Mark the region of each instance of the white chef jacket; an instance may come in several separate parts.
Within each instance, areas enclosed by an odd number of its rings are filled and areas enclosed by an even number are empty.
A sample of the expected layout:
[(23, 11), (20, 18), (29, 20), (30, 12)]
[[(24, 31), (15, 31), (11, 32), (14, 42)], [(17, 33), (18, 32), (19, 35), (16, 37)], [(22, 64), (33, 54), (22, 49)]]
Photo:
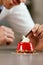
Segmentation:
[[(14, 43), (16, 45), (16, 43), (18, 43), (21, 39), (23, 35), (27, 35), (31, 30), (34, 27), (34, 23), (26, 6), (24, 3), (21, 3), (20, 5), (16, 6), (9, 10), (8, 10), (4, 8), (2, 12), (2, 14), (5, 14), (5, 15), (3, 15), (3, 16), (1, 15), (2, 17), (0, 18), (0, 20), (5, 17), (7, 21), (9, 21), (10, 25), (11, 25), (15, 33), (15, 40)], [(5, 13), (3, 13), (3, 11), (4, 11)], [(6, 17), (5, 16), (6, 16)], [(14, 45), (13, 45), (14, 46)]]

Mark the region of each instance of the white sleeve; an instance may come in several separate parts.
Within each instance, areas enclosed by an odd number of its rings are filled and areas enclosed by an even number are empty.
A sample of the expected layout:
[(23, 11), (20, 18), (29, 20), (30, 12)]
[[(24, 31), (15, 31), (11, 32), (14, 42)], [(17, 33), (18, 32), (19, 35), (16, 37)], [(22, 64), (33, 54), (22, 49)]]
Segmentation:
[(1, 20), (7, 16), (8, 12), (8, 11), (4, 6), (3, 9), (0, 15), (0, 20)]
[(10, 21), (10, 23), (14, 30), (15, 31), (20, 34), (22, 35), (26, 35), (31, 31), (35, 24), (34, 25), (34, 21), (33, 21), (31, 16), (25, 4), (23, 3), (20, 4), (20, 5), (13, 8), (12, 8), (11, 12), (12, 12), (7, 18), (8, 21)]

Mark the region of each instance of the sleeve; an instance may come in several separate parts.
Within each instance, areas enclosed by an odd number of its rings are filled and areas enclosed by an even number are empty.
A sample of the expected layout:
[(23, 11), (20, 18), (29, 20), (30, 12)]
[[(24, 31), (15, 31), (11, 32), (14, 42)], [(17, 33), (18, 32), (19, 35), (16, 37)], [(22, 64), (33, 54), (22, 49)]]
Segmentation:
[(15, 31), (22, 35), (26, 35), (31, 31), (34, 26), (35, 25), (33, 20), (30, 14), (30, 13), (27, 8), (25, 4), (23, 3), (22, 3), (18, 6), (14, 7), (14, 8), (11, 15), (10, 14), (7, 18), (10, 22), (10, 23), (14, 30)]

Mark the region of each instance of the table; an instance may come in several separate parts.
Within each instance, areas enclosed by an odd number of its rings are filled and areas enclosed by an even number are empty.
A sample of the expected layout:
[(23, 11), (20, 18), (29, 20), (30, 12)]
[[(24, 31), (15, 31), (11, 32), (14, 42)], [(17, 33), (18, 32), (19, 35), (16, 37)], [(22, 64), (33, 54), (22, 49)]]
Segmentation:
[(29, 54), (31, 53), (25, 54), (26, 53), (22, 54), (21, 53), (19, 54), (14, 51), (9, 51), (5, 50), (7, 51), (0, 51), (0, 65), (43, 65), (43, 52), (37, 53), (35, 53), (31, 54), (33, 53)]

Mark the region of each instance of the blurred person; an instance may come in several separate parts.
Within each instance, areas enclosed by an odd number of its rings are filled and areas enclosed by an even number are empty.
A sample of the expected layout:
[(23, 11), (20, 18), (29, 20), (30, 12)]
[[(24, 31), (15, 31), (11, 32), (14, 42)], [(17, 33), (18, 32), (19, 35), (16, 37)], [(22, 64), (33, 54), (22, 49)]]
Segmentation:
[[(42, 31), (43, 31), (43, 29), (42, 29), (42, 25), (39, 25), (39, 24), (35, 25), (35, 27), (34, 27), (34, 24), (29, 12), (28, 11), (24, 3), (21, 3), (20, 5), (18, 5), (9, 10), (9, 11), (5, 10), (4, 11), (7, 11), (7, 13), (9, 13), (9, 15), (5, 17), (7, 17), (7, 20), (9, 21), (12, 27), (13, 27), (15, 34), (15, 36), (16, 36), (15, 43), (17, 43), (18, 41), (20, 41), (21, 38), (23, 35), (27, 35), (27, 33), (29, 33), (31, 29), (33, 31), (28, 35), (33, 43), (37, 43), (37, 45), (35, 49), (37, 49), (37, 50), (42, 50), (43, 47), (43, 45), (40, 46), (41, 43), (43, 43), (42, 41), (43, 41), (43, 32)], [(29, 27), (29, 25), (31, 26)], [(17, 23), (17, 22), (19, 22)], [(41, 41), (39, 42), (39, 41)], [(9, 9), (9, 8), (8, 8)], [(31, 22), (32, 22), (32, 23)], [(34, 28), (33, 27), (34, 27)], [(32, 29), (33, 28), (33, 29)], [(40, 29), (41, 29), (41, 30)], [(36, 42), (37, 41), (37, 42)]]
[[(32, 43), (36, 44), (35, 47), (36, 50), (43, 50), (43, 25), (37, 24), (35, 25), (35, 27), (34, 27), (34, 23), (33, 23), (34, 21), (32, 20), (30, 13), (28, 12), (27, 8), (26, 8), (24, 3), (21, 3), (20, 5), (12, 8), (12, 9), (10, 10), (11, 12), (10, 12), (10, 15), (7, 17), (7, 19), (10, 23), (13, 28), (15, 32), (16, 40), (19, 40), (19, 42), (22, 36), (22, 35), (27, 35), (27, 33), (29, 33), (29, 28), (30, 28), (30, 31), (32, 29), (32, 32), (28, 35), (30, 37), (30, 40), (32, 41)], [(15, 41), (15, 43), (18, 42), (18, 41)], [(23, 25), (23, 23), (25, 24)], [(30, 24), (30, 27), (29, 27)], [(21, 23), (21, 22), (23, 22)], [(11, 16), (12, 15), (12, 16)], [(18, 23), (17, 23), (18, 22)], [(32, 26), (32, 27), (31, 27)], [(33, 29), (32, 28), (33, 28)], [(42, 44), (41, 43), (42, 43)]]
[[(20, 3), (22, 4), (16, 6), (9, 10), (9, 14), (10, 15), (6, 16), (6, 20), (9, 21), (9, 22), (14, 30), (15, 34), (15, 43), (14, 41), (15, 44), (19, 42), (24, 34), (25, 36), (30, 32), (30, 33), (29, 35), (28, 35), (32, 43), (36, 44), (37, 42), (37, 45), (35, 45), (35, 49), (40, 50), (42, 50), (42, 46), (43, 48), (42, 44), (40, 48), (40, 44), (43, 43), (42, 41), (43, 39), (43, 32), (42, 25), (38, 24), (35, 25), (33, 20), (30, 14), (30, 13), (27, 8), (25, 4), (24, 3)], [(30, 31), (31, 29), (32, 30), (31, 33)], [(18, 23), (17, 24), (17, 22), (18, 22)], [(35, 27), (34, 28), (34, 26), (35, 26)], [(40, 31), (40, 29), (41, 29), (41, 30)], [(40, 39), (40, 37), (41, 37), (41, 38)]]

